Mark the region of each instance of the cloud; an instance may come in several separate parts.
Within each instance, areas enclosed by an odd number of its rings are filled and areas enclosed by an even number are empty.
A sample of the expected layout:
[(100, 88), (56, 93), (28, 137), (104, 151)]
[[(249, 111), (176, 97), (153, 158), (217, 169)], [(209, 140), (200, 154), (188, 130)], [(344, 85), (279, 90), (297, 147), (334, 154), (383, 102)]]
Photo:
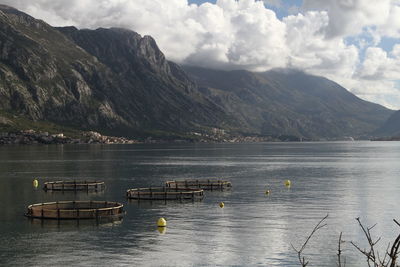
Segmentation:
[(389, 14), (385, 23), (379, 26), (377, 30), (379, 34), (379, 35), (384, 36), (395, 38), (400, 38), (400, 1), (396, 4), (392, 3), (392, 4)]
[(298, 68), (322, 75), (326, 75), (333, 71), (338, 75), (351, 75), (353, 70), (358, 63), (358, 51), (356, 47), (351, 45), (346, 45), (341, 38), (326, 38), (326, 29), (329, 24), (329, 18), (327, 12), (321, 12), (309, 11), (303, 15), (299, 14), (295, 16), (288, 16), (283, 20), (287, 28), (287, 38), (286, 42), (290, 50), (289, 63), (289, 67)]
[(343, 84), (354, 93), (363, 98), (370, 101), (380, 103), (392, 109), (399, 109), (400, 97), (399, 76), (398, 76), (400, 69), (400, 45), (395, 45), (390, 53), (389, 53), (378, 47), (371, 47), (367, 48), (364, 61), (363, 62), (351, 78), (346, 81), (342, 81)]
[(369, 80), (394, 80), (399, 78), (400, 64), (400, 56), (399, 58), (400, 45), (396, 45), (391, 52), (391, 56), (386, 52), (382, 49), (378, 47), (370, 47), (367, 49), (365, 59), (362, 66), (357, 74), (361, 78)]
[[(81, 28), (114, 27), (125, 27), (143, 34), (152, 35), (168, 58), (179, 63), (224, 69), (245, 69), (255, 71), (262, 71), (278, 67), (289, 67), (301, 69), (314, 74), (325, 76), (340, 83), (361, 97), (392, 107), (400, 108), (400, 98), (394, 95), (399, 92), (398, 88), (397, 75), (400, 71), (400, 45), (394, 46), (393, 50), (389, 53), (378, 47), (383, 37), (400, 38), (400, 0), (382, 0), (378, 1), (362, 0), (304, 0), (302, 6), (294, 8), (288, 14), (294, 14), (279, 20), (273, 10), (267, 6), (281, 7), (283, 2), (279, 0), (217, 0), (216, 4), (206, 3), (200, 5), (188, 4), (187, 0), (72, 0), (68, 1), (56, 0), (6, 0), (5, 2), (53, 25), (74, 25)], [(347, 41), (349, 37), (359, 41), (351, 43)]]
[(332, 37), (349, 35), (353, 35), (361, 33), (364, 27), (382, 25), (386, 22), (389, 16), (391, 8), (392, 0), (381, 0), (377, 1), (365, 0), (304, 0), (302, 8), (305, 10), (322, 10), (328, 12), (330, 19), (327, 29), (327, 36)]

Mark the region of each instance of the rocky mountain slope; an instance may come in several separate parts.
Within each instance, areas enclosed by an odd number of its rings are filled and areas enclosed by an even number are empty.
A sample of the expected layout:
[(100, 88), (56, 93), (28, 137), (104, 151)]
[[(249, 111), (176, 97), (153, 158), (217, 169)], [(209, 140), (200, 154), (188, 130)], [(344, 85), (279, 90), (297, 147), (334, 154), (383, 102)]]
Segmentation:
[(364, 135), (381, 126), (393, 112), (379, 105), (361, 100), (337, 84), (324, 78), (308, 75), (297, 71), (275, 70), (263, 73), (253, 73), (245, 71), (219, 71), (185, 66), (185, 71), (178, 65), (165, 59), (154, 40), (148, 36), (143, 37), (132, 31), (118, 28), (90, 30), (79, 30), (74, 27), (55, 28), (13, 8), (0, 5), (0, 128), (5, 125), (9, 128), (19, 120), (19, 125), (26, 119), (59, 125), (74, 129), (93, 130), (112, 135), (124, 135), (130, 137), (152, 135), (185, 135), (191, 132), (254, 135), (280, 136), (284, 135), (314, 139)]
[(377, 136), (388, 137), (400, 137), (400, 110), (392, 114), (389, 118), (384, 124), (383, 126), (373, 133)]
[(94, 56), (121, 79), (130, 85), (122, 89), (125, 96), (136, 102), (135, 107), (140, 106), (140, 114), (149, 119), (145, 126), (150, 129), (164, 128), (168, 130), (177, 129), (181, 130), (193, 128), (197, 125), (220, 125), (229, 120), (228, 116), (221, 108), (198, 92), (196, 85), (177, 64), (166, 60), (153, 38), (149, 36), (142, 37), (135, 32), (129, 30), (116, 28), (106, 29), (100, 28), (96, 30), (78, 30), (73, 27), (57, 28), (88, 53)]
[[(147, 36), (143, 37), (131, 31), (119, 29), (100, 29), (96, 31), (79, 31), (73, 28), (61, 29), (66, 35), (45, 23), (7, 6), (0, 6), (0, 48), (2, 52), (0, 56), (0, 110), (10, 113), (23, 115), (35, 120), (46, 120), (79, 128), (111, 131), (113, 133), (127, 134), (154, 130), (182, 132), (197, 128), (220, 125), (229, 120), (224, 111), (196, 91), (196, 87), (176, 64), (166, 61), (163, 55), (152, 38)], [(74, 43), (75, 37), (82, 47)]]
[(362, 100), (339, 85), (325, 78), (309, 75), (299, 71), (291, 70), (273, 70), (262, 73), (253, 73), (246, 71), (220, 71), (188, 66), (184, 68), (199, 85), (204, 93), (231, 113), (246, 128), (264, 135), (290, 135), (311, 138), (325, 137), (329, 138), (349, 136), (360, 136), (374, 130), (386, 120), (393, 111), (387, 109), (379, 105)]

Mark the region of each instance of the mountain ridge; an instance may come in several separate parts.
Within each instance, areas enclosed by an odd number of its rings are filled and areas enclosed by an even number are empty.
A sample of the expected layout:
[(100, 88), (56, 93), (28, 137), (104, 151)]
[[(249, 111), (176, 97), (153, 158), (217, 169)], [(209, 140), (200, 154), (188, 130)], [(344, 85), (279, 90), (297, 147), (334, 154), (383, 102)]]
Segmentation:
[(380, 128), (376, 130), (373, 134), (379, 137), (400, 137), (400, 110), (398, 110), (390, 116), (386, 122)]
[[(368, 102), (358, 98), (336, 83), (322, 77), (307, 74), (297, 70), (273, 70), (257, 73), (239, 70), (229, 71), (207, 69), (199, 67), (185, 66), (184, 68), (206, 93), (214, 92), (214, 100), (229, 105), (229, 98), (235, 99), (227, 109), (232, 109), (240, 103), (238, 99), (242, 99), (239, 113), (246, 113), (250, 110), (255, 111), (252, 116), (243, 116), (242, 120), (251, 117), (250, 123), (255, 127), (261, 129), (261, 134), (271, 135), (284, 134), (294, 135), (312, 138), (319, 136), (331, 137), (360, 135), (374, 130), (393, 112), (379, 105)], [(339, 120), (333, 116), (333, 111), (336, 116), (344, 117)], [(355, 105), (358, 110), (351, 110)], [(317, 136), (312, 132), (320, 132)], [(320, 127), (325, 123), (326, 127)], [(331, 126), (328, 121), (332, 121)], [(330, 132), (322, 132), (328, 130)]]
[[(190, 88), (194, 85), (186, 81), (173, 83), (169, 76), (163, 77), (158, 73), (151, 75), (159, 70), (160, 62), (165, 61), (164, 67), (169, 65), (151, 37), (142, 37), (133, 31), (116, 29), (103, 30), (111, 35), (123, 32), (136, 37), (138, 44), (131, 47), (145, 56), (134, 62), (139, 62), (142, 70), (137, 76), (129, 79), (120, 76), (120, 71), (111, 68), (94, 55), (89, 53), (64, 34), (44, 22), (11, 8), (0, 8), (1, 16), (1, 32), (2, 40), (10, 39), (10, 46), (5, 42), (0, 43), (3, 53), (1, 63), (2, 86), (0, 104), (2, 110), (24, 115), (34, 120), (44, 120), (90, 130), (108, 130), (114, 133), (119, 131), (124, 135), (148, 130), (185, 131), (199, 127), (213, 126), (226, 119), (226, 115), (201, 95), (191, 96)], [(180, 75), (184, 77), (179, 67), (171, 63), (170, 71), (175, 73), (175, 77)], [(155, 108), (151, 108), (151, 97), (142, 95), (152, 90), (157, 96), (154, 100)], [(169, 105), (160, 104), (163, 98), (167, 98)], [(113, 44), (108, 40), (105, 44)], [(193, 110), (185, 113), (186, 110)]]
[(170, 134), (184, 136), (193, 133), (209, 134), (216, 131), (236, 135), (291, 136), (310, 139), (335, 138), (366, 135), (382, 125), (393, 112), (381, 106), (360, 99), (339, 85), (327, 79), (291, 70), (273, 70), (262, 73), (254, 73), (246, 71), (222, 71), (178, 65), (167, 60), (151, 36), (143, 36), (131, 30), (117, 28), (89, 30), (85, 29), (80, 30), (73, 26), (55, 28), (13, 8), (0, 5), (0, 93), (0, 126), (13, 120), (12, 116), (22, 116), (39, 121), (48, 121), (82, 130), (94, 130), (113, 135), (123, 135), (131, 137), (157, 134), (161, 136)]

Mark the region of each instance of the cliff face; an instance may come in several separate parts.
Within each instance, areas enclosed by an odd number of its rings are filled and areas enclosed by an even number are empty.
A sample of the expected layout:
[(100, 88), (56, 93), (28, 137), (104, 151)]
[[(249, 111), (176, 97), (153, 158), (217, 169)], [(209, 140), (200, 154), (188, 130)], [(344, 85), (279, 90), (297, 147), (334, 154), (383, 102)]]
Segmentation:
[(12, 8), (0, 6), (0, 48), (2, 52), (0, 56), (0, 110), (24, 115), (35, 120), (46, 120), (85, 129), (98, 129), (124, 132), (153, 130), (184, 131), (198, 127), (218, 125), (227, 118), (222, 110), (196, 91), (196, 86), (187, 77), (180, 67), (167, 61), (153, 39), (147, 36), (143, 37), (134, 32), (121, 29), (99, 29), (95, 31), (84, 30), (80, 31), (72, 27), (57, 29)]
[(149, 133), (174, 133), (185, 134), (192, 131), (207, 132), (214, 127), (236, 133), (269, 135), (273, 136), (286, 135), (310, 138), (329, 138), (364, 135), (378, 128), (394, 112), (381, 106), (361, 100), (337, 84), (324, 78), (308, 75), (301, 72), (289, 70), (275, 70), (263, 73), (253, 73), (246, 71), (220, 71), (184, 66), (185, 71), (175, 63), (168, 61), (150, 36), (142, 36), (132, 31), (118, 28), (90, 30), (79, 30), (74, 27), (54, 28), (43, 22), (12, 8), (0, 5), (0, 126), (12, 124), (14, 115), (39, 121), (47, 121), (76, 129), (101, 131), (108, 134), (132, 136)]
[[(176, 64), (166, 60), (163, 54), (159, 49), (151, 36), (142, 37), (138, 34), (129, 30), (114, 28), (110, 29), (80, 30), (69, 28), (58, 28), (84, 50), (97, 58), (101, 63), (105, 65), (122, 80), (130, 85), (121, 89), (123, 94), (136, 102), (134, 106), (140, 109), (140, 113), (146, 117), (145, 123), (141, 125), (150, 129), (154, 128), (175, 129), (182, 130), (192, 128), (196, 125), (218, 125), (228, 118), (223, 110), (197, 91), (197, 86), (189, 79), (184, 71)], [(128, 110), (124, 108), (123, 113)]]
[(86, 124), (94, 127), (99, 121), (121, 123), (123, 119), (106, 112), (96, 112), (108, 106), (107, 102), (101, 99), (102, 92), (106, 90), (103, 79), (98, 80), (98, 90), (94, 91), (89, 81), (95, 80), (96, 73), (103, 72), (106, 77), (110, 75), (105, 69), (88, 54), (78, 48), (62, 34), (48, 25), (14, 9), (1, 6), (0, 11), (0, 48), (2, 52), (0, 58), (1, 96), (0, 101), (0, 108), (4, 110), (25, 115), (35, 120), (46, 119), (63, 123), (73, 123), (80, 126)]

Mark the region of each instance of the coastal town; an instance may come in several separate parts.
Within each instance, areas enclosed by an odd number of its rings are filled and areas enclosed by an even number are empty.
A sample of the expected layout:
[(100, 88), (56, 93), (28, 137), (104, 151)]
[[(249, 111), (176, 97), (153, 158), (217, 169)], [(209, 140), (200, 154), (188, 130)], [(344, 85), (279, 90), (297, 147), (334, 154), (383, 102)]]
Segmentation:
[(47, 132), (39, 132), (32, 130), (21, 131), (8, 133), (0, 133), (0, 144), (23, 144), (27, 145), (32, 144), (132, 144), (139, 143), (139, 141), (135, 140), (128, 139), (123, 137), (118, 137), (106, 136), (94, 131), (85, 132), (78, 138), (74, 138), (66, 136), (62, 133), (56, 134), (50, 134)]

